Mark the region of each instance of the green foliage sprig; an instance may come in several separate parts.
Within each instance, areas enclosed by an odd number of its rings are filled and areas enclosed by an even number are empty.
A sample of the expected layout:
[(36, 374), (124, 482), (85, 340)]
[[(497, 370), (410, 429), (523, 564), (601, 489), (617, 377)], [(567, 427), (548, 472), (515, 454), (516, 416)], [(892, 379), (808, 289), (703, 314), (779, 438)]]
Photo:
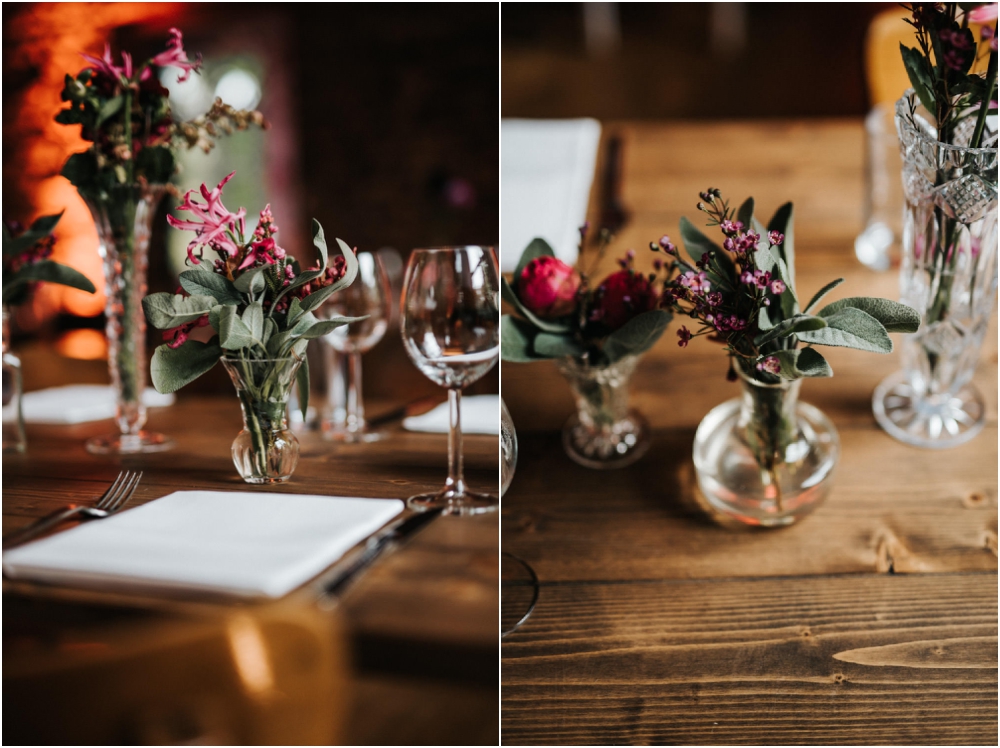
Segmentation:
[(26, 302), (36, 282), (44, 282), (58, 284), (92, 293), (96, 290), (92, 282), (77, 270), (49, 259), (54, 241), (52, 234), (63, 213), (39, 217), (27, 230), (19, 232), (4, 222), (2, 244), (3, 269), (2, 302), (3, 306), (16, 306)]

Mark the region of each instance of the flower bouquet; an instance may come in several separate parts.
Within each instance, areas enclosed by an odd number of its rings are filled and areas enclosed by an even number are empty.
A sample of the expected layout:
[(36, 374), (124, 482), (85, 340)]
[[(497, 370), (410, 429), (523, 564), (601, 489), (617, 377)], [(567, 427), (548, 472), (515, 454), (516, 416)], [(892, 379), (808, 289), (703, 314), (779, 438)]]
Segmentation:
[[(241, 403), (245, 426), (232, 445), (235, 467), (247, 483), (286, 482), (298, 462), (299, 442), (288, 428), (287, 411), (291, 386), (296, 380), (303, 415), (308, 407), (309, 377), (305, 351), (308, 341), (361, 318), (342, 317), (320, 320), (312, 313), (333, 293), (352, 284), (359, 268), (354, 250), (337, 238), (341, 254), (330, 263), (324, 232), (318, 221), (313, 220), (313, 240), (321, 259), (306, 271), (274, 240), (278, 230), (268, 206), (263, 210), (253, 234), (247, 236), (244, 207), (233, 213), (222, 204), (222, 190), (232, 173), (213, 189), (201, 185), (199, 202), (194, 189), (186, 194), (178, 210), (192, 212), (190, 221), (168, 216), (169, 225), (196, 233), (188, 248), (188, 262), (192, 267), (180, 274), (181, 291), (177, 294), (157, 293), (146, 296), (141, 303), (148, 322), (163, 332), (165, 342), (155, 350), (151, 364), (151, 378), (158, 392), (172, 393), (207, 372), (220, 360), (231, 376)], [(209, 325), (216, 334), (206, 343), (189, 338), (193, 329)], [(207, 262), (204, 251), (215, 255)]]
[(159, 82), (159, 70), (168, 67), (180, 69), (179, 81), (186, 80), (201, 67), (201, 59), (188, 59), (180, 30), (171, 29), (167, 50), (136, 66), (128, 52), (121, 52), (121, 64), (115, 63), (108, 45), (102, 57), (82, 55), (89, 64), (75, 76), (66, 75), (62, 99), (69, 105), (56, 116), (57, 123), (81, 126), (81, 136), (92, 146), (68, 159), (61, 173), (74, 185), (92, 213), (97, 228), (104, 265), (107, 295), (106, 311), (110, 374), (118, 393), (117, 422), (121, 434), (90, 439), (86, 448), (95, 453), (135, 453), (168, 448), (172, 443), (162, 435), (140, 431), (147, 418), (141, 397), (145, 384), (145, 325), (140, 304), (146, 289), (147, 252), (153, 216), (177, 168), (177, 149), (199, 147), (208, 152), (215, 136), (256, 125), (265, 126), (261, 113), (234, 110), (217, 99), (208, 113), (190, 122), (173, 121), (167, 91)]
[[(502, 282), (502, 296), (518, 313), (501, 317), (502, 359), (521, 363), (556, 358), (560, 372), (568, 379), (578, 408), (563, 430), (564, 447), (571, 458), (585, 466), (595, 468), (623, 467), (639, 459), (648, 447), (648, 424), (637, 411), (628, 409), (628, 382), (642, 353), (650, 349), (670, 323), (671, 314), (662, 308), (655, 273), (649, 276), (634, 270), (634, 253), (631, 249), (619, 262), (620, 268), (592, 288), (589, 275), (557, 259), (549, 245), (543, 239), (536, 239), (523, 251), (511, 284)], [(581, 231), (581, 257), (586, 231), (586, 226)], [(607, 245), (606, 241), (594, 264), (598, 262)]]
[(650, 249), (666, 254), (663, 305), (692, 320), (694, 331), (683, 325), (678, 331), (678, 345), (685, 348), (693, 338), (703, 336), (721, 344), (729, 358), (729, 380), (742, 380), (743, 396), (716, 407), (701, 422), (694, 440), (694, 460), (700, 490), (712, 506), (748, 524), (777, 526), (789, 524), (815, 508), (827, 494), (840, 447), (835, 428), (818, 409), (797, 401), (802, 377), (832, 377), (832, 369), (814, 345), (844, 347), (884, 354), (894, 349), (888, 332), (912, 333), (919, 327), (919, 315), (910, 307), (885, 299), (865, 297), (844, 298), (816, 309), (824, 297), (844, 280), (839, 278), (825, 285), (801, 308), (795, 288), (793, 209), (791, 202), (780, 207), (766, 227), (756, 221), (752, 197), (734, 211), (715, 188), (702, 193), (698, 207), (721, 232), (721, 246), (704, 235), (687, 218), (681, 218), (681, 234), (690, 262), (683, 259), (667, 236)]
[(9, 349), (9, 308), (26, 302), (39, 282), (54, 283), (94, 293), (95, 288), (91, 281), (74, 269), (49, 259), (55, 242), (52, 232), (61, 218), (62, 213), (40, 217), (26, 230), (20, 224), (4, 222), (2, 245), (3, 271), (2, 293), (3, 417), (3, 450), (21, 452), (26, 449), (26, 442), (21, 399), (22, 391), (20, 361)]
[[(896, 105), (896, 124), (901, 146), (905, 203), (902, 235), (901, 300), (922, 313), (922, 331), (903, 340), (903, 369), (889, 377), (874, 391), (873, 408), (880, 425), (895, 438), (917, 446), (940, 448), (961, 444), (977, 434), (985, 422), (986, 409), (981, 394), (970, 384), (994, 304), (997, 281), (997, 4), (916, 3), (909, 21), (916, 31), (916, 48), (900, 47), (912, 88)], [(983, 23), (978, 41), (968, 24)], [(985, 74), (973, 72), (985, 65)]]

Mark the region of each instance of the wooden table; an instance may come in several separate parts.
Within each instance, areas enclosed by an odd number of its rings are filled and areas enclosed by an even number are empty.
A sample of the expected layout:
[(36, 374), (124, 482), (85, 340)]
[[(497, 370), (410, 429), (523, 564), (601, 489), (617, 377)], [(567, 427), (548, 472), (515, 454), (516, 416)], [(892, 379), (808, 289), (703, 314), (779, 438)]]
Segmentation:
[[(830, 499), (810, 517), (789, 529), (766, 531), (720, 527), (694, 499), (691, 445), (698, 422), (713, 406), (737, 395), (718, 347), (699, 338), (681, 350), (672, 327), (644, 358), (632, 382), (633, 403), (647, 416), (654, 430), (651, 451), (633, 467), (603, 474), (577, 466), (563, 454), (558, 431), (573, 410), (568, 387), (551, 364), (504, 364), (502, 392), (518, 431), (520, 460), (501, 512), (502, 548), (524, 558), (540, 577), (539, 603), (526, 624), (503, 641), (501, 739), (504, 744), (885, 744), (996, 744), (997, 737), (997, 339), (995, 316), (974, 381), (987, 400), (987, 425), (974, 441), (949, 451), (924, 451), (896, 442), (878, 428), (871, 412), (871, 391), (900, 364), (897, 357), (824, 348), (835, 377), (803, 382), (802, 399), (821, 408), (840, 430), (842, 453)], [(633, 246), (642, 268), (653, 260), (645, 246), (665, 233), (677, 238), (681, 214), (698, 222), (697, 192), (716, 186), (737, 205), (751, 194), (765, 219), (785, 200), (795, 201), (799, 293), (808, 298), (829, 279), (847, 278), (834, 294), (898, 297), (897, 274), (868, 272), (853, 257), (853, 239), (862, 226), (863, 124), (852, 121), (640, 124), (606, 124), (604, 136), (616, 131), (625, 136), (624, 203), (634, 212), (596, 277), (613, 270), (614, 258)], [(592, 195), (590, 221), (597, 221), (596, 196)]]
[[(338, 620), (338, 630), (346, 630), (348, 682), (339, 690), (344, 703), (329, 705), (346, 719), (337, 736), (347, 744), (473, 744), (497, 742), (498, 517), (494, 514), (474, 517), (444, 517), (434, 521), (403, 547), (381, 558), (332, 608), (322, 608)], [(146, 474), (132, 502), (135, 506), (181, 489), (253, 490), (238, 478), (230, 457), (230, 444), (242, 426), (236, 397), (186, 397), (182, 391), (174, 407), (150, 411), (149, 427), (175, 437), (178, 447), (166, 453), (117, 459), (89, 456), (82, 447), (86, 437), (109, 430), (109, 422), (70, 427), (28, 427), (28, 454), (3, 459), (3, 530), (5, 534), (64, 503), (93, 499), (123, 467), (142, 469)], [(303, 456), (289, 483), (265, 489), (277, 492), (399, 498), (441, 487), (446, 475), (446, 436), (402, 432), (397, 425), (387, 440), (370, 445), (332, 445), (313, 433), (300, 435)], [(497, 438), (468, 435), (465, 440), (466, 477), (473, 487), (486, 489), (497, 486)], [(26, 608), (23, 598), (58, 599), (62, 591), (40, 587), (29, 589), (5, 581), (4, 645), (7, 650), (9, 631), (34, 625), (15, 618)], [(320, 610), (314, 597), (303, 591), (291, 597), (292, 603)], [(375, 416), (393, 404), (371, 401), (368, 411)], [(50, 638), (58, 638), (60, 625), (49, 620)], [(160, 610), (164, 618), (175, 612), (169, 602)], [(75, 616), (62, 613), (68, 630)], [(4, 713), (13, 727), (16, 715)]]

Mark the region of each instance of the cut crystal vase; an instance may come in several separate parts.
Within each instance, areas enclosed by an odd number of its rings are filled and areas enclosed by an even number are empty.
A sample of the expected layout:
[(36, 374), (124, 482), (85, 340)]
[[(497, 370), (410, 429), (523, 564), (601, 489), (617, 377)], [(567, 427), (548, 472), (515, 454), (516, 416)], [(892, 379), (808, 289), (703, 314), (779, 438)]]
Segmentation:
[(99, 235), (99, 251), (103, 261), (106, 297), (106, 329), (110, 378), (116, 393), (116, 417), (117, 433), (91, 438), (86, 444), (88, 451), (98, 454), (129, 454), (161, 451), (172, 447), (175, 443), (164, 435), (143, 430), (147, 417), (143, 397), (147, 379), (146, 322), (141, 303), (147, 289), (148, 250), (153, 219), (165, 189), (161, 184), (135, 188), (106, 201), (86, 199)]
[(648, 422), (637, 410), (629, 408), (629, 383), (640, 358), (632, 354), (606, 366), (592, 366), (570, 357), (557, 360), (558, 369), (569, 382), (576, 404), (576, 411), (566, 424), (562, 432), (564, 448), (569, 457), (583, 466), (596, 469), (612, 469), (631, 465), (645, 454), (650, 444)]
[(828, 495), (839, 454), (839, 437), (832, 423), (819, 409), (798, 400), (801, 379), (766, 385), (740, 372), (743, 395), (716, 407), (704, 417), (695, 435), (693, 456), (700, 493), (714, 509), (729, 517), (750, 525), (778, 527), (793, 523), (817, 508)]
[[(949, 448), (973, 438), (983, 427), (986, 409), (983, 398), (971, 382), (994, 305), (997, 285), (997, 133), (988, 128), (982, 142), (990, 147), (972, 148), (938, 142), (932, 122), (911, 92), (896, 104), (896, 121), (903, 161), (904, 208), (900, 286), (901, 301), (921, 313), (921, 328), (902, 341), (902, 369), (883, 381), (874, 392), (873, 409), (879, 424), (893, 437), (912, 445), (930, 448)], [(957, 143), (969, 143), (976, 117), (967, 117), (952, 138)]]

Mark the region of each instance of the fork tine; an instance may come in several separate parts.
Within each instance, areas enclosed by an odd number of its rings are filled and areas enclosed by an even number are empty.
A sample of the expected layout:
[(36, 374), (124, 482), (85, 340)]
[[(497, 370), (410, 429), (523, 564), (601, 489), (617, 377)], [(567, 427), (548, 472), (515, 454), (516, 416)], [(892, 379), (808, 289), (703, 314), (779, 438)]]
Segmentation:
[(107, 509), (109, 514), (120, 510), (129, 502), (138, 486), (143, 474), (141, 471), (133, 474), (129, 483), (113, 505)]
[(122, 482), (127, 479), (127, 475), (128, 471), (122, 471), (103, 495), (98, 500), (95, 504), (95, 508), (100, 509), (105, 509), (106, 505), (112, 501), (116, 495)]

